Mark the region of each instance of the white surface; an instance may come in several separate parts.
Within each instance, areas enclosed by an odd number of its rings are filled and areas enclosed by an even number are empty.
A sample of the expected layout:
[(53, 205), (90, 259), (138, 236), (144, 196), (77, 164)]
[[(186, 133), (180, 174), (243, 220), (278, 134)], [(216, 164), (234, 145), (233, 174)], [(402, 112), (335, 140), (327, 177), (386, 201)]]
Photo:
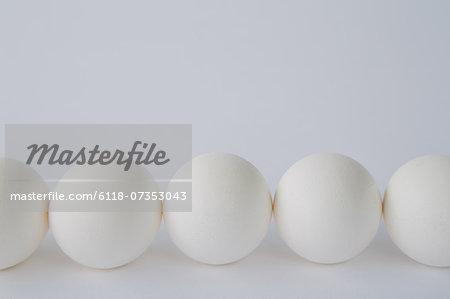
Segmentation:
[[(169, 235), (178, 248), (185, 254), (195, 260), (208, 264), (220, 265), (235, 262), (247, 256), (259, 245), (266, 235), (272, 218), (272, 196), (264, 178), (254, 166), (244, 159), (235, 155), (226, 153), (211, 153), (195, 157), (191, 163), (181, 168), (180, 173), (187, 173), (183, 168), (192, 169), (192, 212), (171, 212), (170, 205), (178, 205), (173, 201), (164, 202), (164, 220)], [(176, 192), (176, 188), (171, 192)]]
[(246, 258), (236, 263), (220, 266), (205, 265), (194, 261), (183, 255), (171, 242), (164, 228), (159, 233), (149, 250), (141, 257), (127, 266), (111, 270), (96, 270), (79, 265), (68, 258), (58, 248), (50, 235), (31, 259), (7, 271), (0, 272), (0, 291), (3, 298), (26, 298), (39, 296), (43, 298), (78, 298), (82, 296), (101, 298), (121, 298), (125, 297), (142, 298), (154, 297), (173, 298), (181, 297), (192, 298), (228, 298), (232, 296), (249, 298), (297, 298), (302, 296), (320, 298), (340, 297), (351, 298), (447, 298), (450, 291), (450, 273), (448, 269), (425, 266), (411, 260), (392, 244), (383, 228), (369, 248), (359, 256), (345, 263), (333, 265), (324, 265), (312, 263), (300, 258), (285, 246), (272, 226), (268, 235), (259, 248)]
[(450, 156), (444, 155), (429, 155), (414, 159), (405, 164), (394, 174), (389, 183), (384, 200), (384, 210), (387, 230), (395, 244), (406, 254), (417, 261), (431, 266), (450, 267)]
[(380, 193), (373, 178), (367, 170), (355, 160), (339, 154), (327, 153), (321, 153), (308, 156), (295, 163), (283, 176), (277, 188), (274, 200), (273, 215), (280, 235), (289, 247), (302, 257), (314, 262), (329, 264), (344, 262), (359, 254), (370, 244), (378, 230), (381, 221), (382, 205)]
[[(295, 162), (309, 154), (317, 152), (339, 152), (356, 159), (372, 173), (382, 193), (390, 177), (397, 168), (414, 157), (431, 153), (450, 154), (450, 100), (450, 1), (383, 0), (377, 1), (343, 0), (275, 1), (237, 0), (109, 1), (103, 0), (61, 1), (1, 0), (0, 8), (0, 122), (8, 123), (193, 123), (193, 155), (214, 151), (232, 152), (247, 159), (261, 171), (273, 192), (282, 174)], [(446, 298), (449, 293), (450, 270), (430, 268), (411, 261), (388, 240), (382, 228), (374, 243), (360, 256), (344, 264), (330, 266), (313, 264), (300, 259), (285, 246), (273, 230), (262, 244), (252, 255), (238, 263), (222, 267), (201, 265), (190, 260), (177, 251), (163, 230), (145, 255), (129, 266), (111, 271), (99, 271), (81, 267), (62, 255), (50, 238), (27, 263), (0, 273), (0, 297), (27, 295), (46, 297), (87, 295), (100, 298), (162, 295), (181, 295), (193, 298), (232, 295), (243, 297), (254, 295), (295, 297), (298, 293), (310, 297), (409, 297)]]

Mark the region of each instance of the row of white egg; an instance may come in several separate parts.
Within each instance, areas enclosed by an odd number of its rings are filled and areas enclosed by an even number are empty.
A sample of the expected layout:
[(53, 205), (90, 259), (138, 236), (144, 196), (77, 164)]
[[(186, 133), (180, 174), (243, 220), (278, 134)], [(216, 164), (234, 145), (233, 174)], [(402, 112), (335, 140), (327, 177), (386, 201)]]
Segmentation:
[[(195, 260), (209, 264), (227, 264), (241, 259), (251, 253), (260, 243), (267, 233), (273, 213), (279, 233), (288, 246), (299, 255), (311, 261), (322, 263), (337, 263), (345, 261), (361, 253), (373, 239), (378, 229), (384, 209), (384, 217), (387, 229), (394, 243), (407, 255), (417, 261), (428, 265), (445, 267), (450, 265), (450, 156), (433, 155), (417, 158), (402, 166), (392, 177), (385, 193), (384, 202), (374, 180), (367, 170), (353, 159), (337, 154), (315, 154), (298, 161), (283, 175), (277, 189), (273, 204), (271, 193), (264, 178), (251, 163), (235, 155), (223, 153), (209, 153), (192, 159), (192, 212), (163, 212), (165, 225), (172, 240), (183, 253)], [(0, 269), (5, 269), (23, 261), (37, 249), (47, 232), (49, 220), (52, 233), (61, 249), (71, 258), (81, 264), (96, 268), (112, 268), (127, 264), (141, 255), (150, 245), (158, 231), (162, 215), (161, 210), (154, 212), (64, 212), (52, 210), (52, 202), (47, 218), (47, 212), (32, 212), (14, 213), (7, 210), (4, 196), (0, 201)], [(31, 168), (13, 160), (1, 159), (0, 174), (9, 162), (14, 170), (13, 178), (33, 182), (27, 190), (40, 191), (46, 189), (45, 184)]]

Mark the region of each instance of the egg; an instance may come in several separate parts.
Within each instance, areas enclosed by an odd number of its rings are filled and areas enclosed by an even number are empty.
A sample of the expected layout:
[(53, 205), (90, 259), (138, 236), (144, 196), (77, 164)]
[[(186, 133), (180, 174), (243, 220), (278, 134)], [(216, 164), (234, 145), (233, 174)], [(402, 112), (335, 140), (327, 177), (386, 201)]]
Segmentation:
[[(174, 201), (164, 201), (164, 222), (171, 239), (184, 254), (197, 261), (208, 264), (228, 264), (239, 260), (247, 256), (258, 246), (265, 236), (271, 221), (272, 209), (271, 193), (264, 178), (254, 166), (244, 159), (235, 155), (226, 153), (208, 153), (195, 158), (179, 170), (178, 174), (184, 173), (192, 167), (192, 211), (173, 212), (173, 206), (178, 204)], [(173, 181), (167, 190), (170, 190), (177, 182)], [(178, 177), (176, 173), (174, 180)]]
[[(101, 269), (115, 268), (129, 263), (139, 257), (150, 246), (158, 231), (161, 220), (161, 201), (148, 201), (145, 209), (139, 210), (136, 202), (127, 201), (126, 209), (112, 208), (113, 201), (101, 201), (97, 197), (97, 202), (51, 201), (49, 215), (51, 231), (58, 245), (65, 254), (75, 261), (86, 266)], [(147, 170), (142, 167), (134, 167), (127, 171), (116, 165), (106, 165), (102, 166), (75, 166), (66, 173), (56, 187), (55, 191), (66, 196), (73, 194), (93, 194), (97, 192), (110, 192), (110, 198), (113, 198), (112, 192), (116, 192), (114, 198), (118, 198), (117, 192), (123, 192), (123, 196), (129, 196), (133, 191), (158, 192), (158, 187)]]
[(30, 167), (18, 161), (4, 158), (0, 158), (0, 255), (0, 270), (11, 267), (27, 259), (39, 246), (45, 237), (48, 229), (48, 219), (47, 215), (48, 201), (37, 201), (9, 202), (10, 198), (9, 194), (23, 194), (26, 196), (34, 192), (38, 194), (44, 194), (48, 192), (47, 186), (40, 176)]
[(374, 180), (367, 170), (355, 160), (339, 154), (331, 153), (324, 153), (311, 155), (293, 164), (282, 177), (277, 188), (274, 200), (274, 218), (279, 232), (283, 240), (295, 253), (308, 260), (318, 263), (330, 264), (342, 262), (348, 260), (362, 252), (370, 243), (378, 230), (382, 213), (382, 206), (381, 195)]
[(384, 196), (384, 217), (386, 226), (392, 240), (407, 256), (421, 263), (432, 266), (445, 267), (450, 267), (450, 155), (428, 155), (411, 160), (396, 171), (390, 180)]

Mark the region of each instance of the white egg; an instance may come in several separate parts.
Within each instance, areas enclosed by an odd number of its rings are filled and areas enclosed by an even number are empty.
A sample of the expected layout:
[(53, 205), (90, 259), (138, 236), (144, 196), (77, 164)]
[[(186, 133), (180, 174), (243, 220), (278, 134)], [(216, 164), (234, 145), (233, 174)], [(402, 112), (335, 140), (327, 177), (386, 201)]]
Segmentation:
[(381, 195), (373, 178), (365, 168), (353, 159), (339, 154), (327, 153), (311, 155), (299, 161), (289, 168), (280, 181), (274, 198), (274, 218), (281, 237), (294, 252), (308, 260), (319, 263), (337, 263), (345, 261), (361, 253), (369, 244), (374, 237), (379, 227), (382, 211)]
[[(161, 220), (161, 202), (157, 201), (148, 202), (152, 207), (147, 210), (137, 211), (131, 208), (123, 211), (110, 210), (108, 207), (106, 211), (97, 210), (100, 206), (89, 206), (89, 201), (86, 206), (87, 211), (66, 201), (51, 201), (49, 217), (51, 230), (59, 246), (65, 254), (80, 264), (91, 267), (101, 269), (115, 268), (126, 264), (139, 257), (150, 245), (157, 233)], [(143, 167), (134, 167), (125, 172), (122, 167), (109, 166), (76, 166), (69, 170), (58, 184), (54, 191), (63, 193), (67, 195), (75, 192), (79, 194), (91, 194), (97, 191), (122, 192), (126, 195), (136, 191), (158, 191), (158, 188), (148, 172)], [(84, 179), (75, 183), (70, 180), (79, 180), (80, 178)], [(92, 212), (88, 208), (92, 207)]]
[(393, 241), (406, 255), (419, 262), (430, 266), (449, 267), (450, 263), (450, 156), (442, 155), (429, 155), (414, 159), (398, 169), (389, 182), (384, 199), (384, 216), (387, 229)]
[[(23, 205), (36, 205), (31, 209), (25, 208), (23, 211), (21, 207), (15, 207), (10, 205), (15, 203), (9, 203), (9, 193), (28, 194), (34, 193), (44, 194), (48, 192), (47, 186), (40, 176), (31, 168), (20, 162), (10, 159), (0, 158), (0, 225), (0, 269), (5, 269), (15, 265), (23, 261), (31, 255), (39, 246), (47, 233), (48, 227), (47, 209), (48, 205), (48, 201), (38, 201), (36, 202), (26, 201), (17, 204)], [(14, 184), (14, 186), (6, 186), (6, 184)], [(10, 187), (8, 191), (5, 190)]]
[[(210, 153), (196, 157), (192, 161), (192, 212), (170, 212), (170, 205), (177, 205), (174, 201), (164, 202), (164, 221), (171, 239), (184, 254), (197, 261), (209, 264), (225, 264), (234, 262), (243, 258), (249, 254), (258, 246), (265, 236), (271, 221), (272, 209), (271, 194), (265, 180), (258, 170), (249, 162), (233, 154), (221, 153)], [(186, 169), (182, 167), (178, 173), (184, 173)], [(189, 164), (183, 167), (190, 167)]]

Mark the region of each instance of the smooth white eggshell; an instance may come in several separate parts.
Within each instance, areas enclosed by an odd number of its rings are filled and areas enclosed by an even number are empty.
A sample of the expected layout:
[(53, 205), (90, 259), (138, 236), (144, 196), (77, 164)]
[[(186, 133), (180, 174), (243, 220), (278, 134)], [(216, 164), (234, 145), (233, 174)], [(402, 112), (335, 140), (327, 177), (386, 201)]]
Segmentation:
[(450, 156), (444, 155), (429, 155), (413, 159), (398, 169), (389, 182), (384, 199), (384, 216), (387, 229), (394, 243), (408, 256), (421, 263), (432, 266), (446, 267), (450, 266)]
[[(8, 180), (16, 180), (22, 182), (16, 185), (14, 192), (27, 194), (34, 192), (44, 194), (48, 192), (47, 186), (40, 176), (31, 168), (21, 162), (10, 159), (0, 158), (0, 185), (0, 190), (1, 194), (0, 201), (0, 270), (8, 268), (17, 264), (23, 261), (31, 255), (39, 246), (47, 233), (48, 225), (47, 209), (48, 205), (48, 201), (32, 202), (23, 202), (19, 204), (32, 204), (40, 206), (36, 211), (21, 210), (9, 207), (6, 201), (10, 200), (4, 191)], [(8, 170), (7, 180), (3, 180), (6, 174)]]
[[(177, 204), (173, 202), (164, 202), (164, 221), (171, 239), (183, 253), (194, 260), (208, 264), (225, 264), (234, 262), (243, 258), (249, 254), (258, 246), (265, 236), (271, 221), (272, 209), (271, 194), (265, 180), (258, 170), (249, 162), (235, 155), (226, 153), (210, 153), (196, 157), (192, 161), (192, 212), (166, 212), (168, 205)], [(179, 172), (184, 173), (183, 167)]]
[[(101, 269), (115, 268), (126, 264), (139, 257), (150, 245), (156, 235), (160, 225), (161, 217), (161, 202), (149, 202), (155, 205), (152, 211), (112, 211), (104, 212), (96, 210), (91, 212), (87, 211), (67, 211), (64, 206), (65, 202), (51, 201), (49, 216), (51, 230), (56, 241), (65, 254), (80, 264), (91, 267)], [(97, 189), (101, 191), (114, 191), (126, 194), (136, 191), (158, 191), (156, 185), (147, 171), (140, 167), (133, 167), (128, 172), (124, 172), (122, 167), (116, 167), (112, 165), (106, 166), (76, 166), (69, 170), (63, 178), (63, 180), (79, 179), (79, 177), (105, 179), (116, 179), (117, 181), (114, 185), (114, 190), (104, 190), (102, 182), (96, 187), (91, 184), (80, 182), (75, 186), (60, 183), (56, 186), (55, 191), (67, 194), (73, 191), (68, 189), (76, 188), (77, 192), (81, 193), (86, 192), (90, 193)]]
[(281, 237), (294, 252), (308, 260), (319, 263), (337, 263), (345, 261), (357, 255), (365, 249), (374, 237), (379, 227), (382, 211), (381, 195), (374, 180), (367, 170), (353, 159), (339, 154), (326, 153), (311, 155), (299, 161), (289, 168), (280, 180), (276, 193), (274, 203), (274, 218)]

